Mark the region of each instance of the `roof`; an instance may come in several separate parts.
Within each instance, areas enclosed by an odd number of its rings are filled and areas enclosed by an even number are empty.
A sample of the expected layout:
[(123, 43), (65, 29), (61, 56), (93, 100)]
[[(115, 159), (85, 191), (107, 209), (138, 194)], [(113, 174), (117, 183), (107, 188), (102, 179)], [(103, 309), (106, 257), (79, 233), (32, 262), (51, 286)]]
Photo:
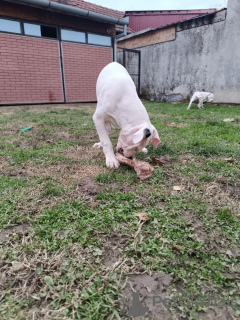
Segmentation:
[(51, 1), (66, 5), (73, 6), (81, 9), (90, 11), (108, 16), (119, 19), (123, 19), (125, 12), (116, 10), (101, 6), (82, 0), (51, 0)]
[(216, 8), (210, 8), (208, 9), (199, 9), (181, 10), (145, 10), (125, 11), (125, 14), (128, 15), (148, 15), (165, 14), (184, 14), (193, 13), (209, 13), (213, 12), (217, 10)]
[(216, 9), (200, 9), (196, 10), (178, 10), (144, 11), (126, 11), (125, 16), (129, 16), (129, 23), (128, 27), (132, 29), (136, 32), (150, 28), (157, 28), (176, 23), (181, 21), (186, 20), (203, 15), (209, 14), (213, 13), (217, 11)]
[(137, 37), (141, 35), (152, 31), (156, 31), (158, 30), (167, 28), (179, 25), (181, 25), (181, 23), (183, 23), (187, 21), (193, 21), (196, 19), (206, 16), (210, 16), (217, 12), (226, 11), (226, 8), (224, 7), (222, 8), (214, 11), (210, 13), (199, 16), (193, 17), (192, 18), (183, 20), (166, 25), (155, 28), (150, 27), (143, 30), (138, 31), (128, 35), (122, 37), (118, 39), (118, 42), (126, 40), (130, 38), (132, 38)]

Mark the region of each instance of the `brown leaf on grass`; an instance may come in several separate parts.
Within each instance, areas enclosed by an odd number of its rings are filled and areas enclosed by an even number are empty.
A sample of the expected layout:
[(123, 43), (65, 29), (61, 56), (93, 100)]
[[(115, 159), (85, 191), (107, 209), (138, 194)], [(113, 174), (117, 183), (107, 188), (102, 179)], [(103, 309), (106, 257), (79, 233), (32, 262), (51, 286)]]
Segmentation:
[(173, 247), (172, 245), (172, 251), (177, 251), (175, 252), (181, 253), (181, 249), (178, 247), (174, 245)]
[(232, 158), (224, 158), (223, 161), (230, 163), (235, 163), (236, 161), (236, 159)]
[(157, 158), (153, 156), (150, 157), (152, 161), (153, 162), (161, 166), (163, 166), (163, 165), (168, 163), (169, 162), (171, 158), (170, 156), (166, 154), (166, 155), (161, 156), (160, 158)]
[(181, 191), (182, 190), (180, 186), (173, 186), (173, 190), (176, 191)]
[(141, 221), (147, 221), (151, 220), (146, 214), (142, 212), (143, 213), (137, 213), (136, 215), (139, 219)]
[(164, 164), (160, 159), (156, 158), (153, 156), (150, 157), (152, 161), (153, 162), (161, 166)]

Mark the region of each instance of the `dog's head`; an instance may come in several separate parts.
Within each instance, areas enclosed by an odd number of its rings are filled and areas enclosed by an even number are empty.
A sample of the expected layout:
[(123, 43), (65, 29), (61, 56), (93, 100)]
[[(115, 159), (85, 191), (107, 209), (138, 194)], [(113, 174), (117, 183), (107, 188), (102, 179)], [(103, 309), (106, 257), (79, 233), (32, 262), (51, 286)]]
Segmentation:
[(213, 94), (209, 94), (207, 98), (208, 103), (209, 102), (213, 102), (214, 98), (214, 95)]
[(120, 133), (117, 146), (117, 151), (122, 154), (126, 157), (130, 158), (135, 156), (136, 152), (138, 152), (142, 151), (142, 149), (146, 147), (149, 142), (152, 141), (152, 143), (155, 149), (156, 149), (160, 141), (158, 133), (156, 129), (153, 125), (149, 124), (142, 124), (144, 125), (137, 126), (129, 130), (122, 130)]

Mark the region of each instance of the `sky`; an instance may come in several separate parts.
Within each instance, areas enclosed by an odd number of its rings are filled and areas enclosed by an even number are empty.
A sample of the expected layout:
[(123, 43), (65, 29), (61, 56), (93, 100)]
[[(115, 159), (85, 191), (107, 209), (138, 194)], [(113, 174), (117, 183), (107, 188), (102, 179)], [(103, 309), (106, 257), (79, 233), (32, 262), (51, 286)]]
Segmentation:
[(98, 5), (122, 11), (126, 11), (149, 10), (174, 10), (195, 9), (221, 8), (227, 6), (227, 0), (166, 0), (109, 0), (85, 0), (88, 2), (94, 3)]

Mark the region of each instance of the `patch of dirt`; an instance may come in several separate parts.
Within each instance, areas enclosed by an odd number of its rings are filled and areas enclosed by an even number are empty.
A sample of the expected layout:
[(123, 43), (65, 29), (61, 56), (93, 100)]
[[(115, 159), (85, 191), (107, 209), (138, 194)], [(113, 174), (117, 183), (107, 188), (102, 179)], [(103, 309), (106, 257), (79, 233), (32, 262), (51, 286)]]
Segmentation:
[(213, 121), (219, 121), (219, 122), (221, 121), (215, 118), (205, 118), (207, 119), (203, 118), (190, 118), (190, 120), (197, 121), (206, 121), (204, 122)]
[[(22, 133), (13, 129), (7, 128), (3, 129), (3, 130), (0, 134), (7, 137), (10, 136), (15, 136), (9, 138), (5, 143), (15, 143), (19, 147), (26, 149), (34, 148), (40, 145), (45, 145), (49, 143), (50, 139), (52, 143), (56, 142), (60, 142), (64, 141), (69, 142), (76, 142), (82, 145), (92, 145), (99, 140), (97, 134), (95, 130), (89, 131), (84, 135), (76, 133), (72, 134), (65, 132), (62, 128), (56, 127), (56, 132), (52, 133), (46, 132), (42, 132), (38, 130), (38, 127), (43, 127), (40, 125), (35, 125), (32, 130)], [(66, 151), (67, 155), (69, 150), (70, 154), (74, 149), (74, 147), (72, 147)], [(51, 126), (52, 128), (55, 126)]]
[(240, 126), (240, 122), (232, 122), (233, 126), (234, 125)]
[(5, 172), (2, 172), (1, 171), (2, 171), (6, 170), (6, 169), (9, 165), (7, 161), (2, 156), (0, 159), (0, 173), (1, 172), (2, 174)]
[(150, 203), (148, 201), (145, 197), (139, 196), (136, 197), (138, 203), (142, 204), (143, 205), (147, 205)]
[(84, 194), (84, 195), (88, 196), (93, 197), (97, 196), (101, 190), (109, 189), (118, 190), (122, 192), (131, 190), (129, 186), (123, 185), (119, 185), (119, 184), (115, 182), (106, 184), (100, 184), (88, 176), (79, 181), (79, 182), (76, 189), (71, 195), (72, 199), (80, 196)]
[(94, 113), (94, 112), (96, 108), (96, 103), (76, 103), (74, 104), (50, 104), (30, 105), (9, 106), (2, 107), (0, 108), (0, 112), (3, 113), (12, 113), (12, 114), (16, 111), (21, 111), (23, 110), (36, 113), (47, 112), (51, 110), (58, 109), (76, 109), (80, 110), (81, 109), (85, 109), (83, 110), (90, 113)]
[(198, 164), (196, 165), (202, 165), (206, 163), (206, 160), (200, 157), (196, 157), (194, 154), (194, 156), (190, 153), (185, 153), (187, 154), (183, 154), (179, 155), (178, 159), (175, 162), (178, 167), (180, 162), (180, 164), (182, 164), (187, 163), (185, 162), (196, 164), (194, 165)]
[(230, 197), (237, 199), (235, 200), (240, 200), (240, 184), (238, 184), (235, 186), (229, 185), (227, 180), (221, 179), (217, 181), (219, 182), (217, 183), (220, 183), (220, 187), (222, 190), (230, 195)]
[(30, 167), (26, 169), (26, 171), (27, 175), (32, 176), (42, 177), (43, 176), (49, 176), (53, 178), (58, 178), (63, 184), (67, 183), (72, 180), (79, 180), (85, 177), (92, 177), (104, 172), (104, 170), (101, 166), (93, 165), (93, 166), (82, 164), (84, 163), (78, 163), (80, 164), (76, 164), (72, 167), (70, 167), (66, 165), (58, 165), (46, 167)]
[(113, 234), (107, 236), (106, 237), (103, 242), (103, 263), (107, 266), (111, 266), (115, 263), (120, 260), (122, 255), (121, 254), (122, 249), (126, 246), (129, 237), (122, 235), (124, 236), (120, 236)]
[(67, 186), (71, 185), (77, 181), (87, 177), (93, 177), (100, 174), (105, 172), (105, 168), (101, 166), (95, 165), (89, 165), (81, 163), (78, 163), (73, 166), (65, 165), (58, 165), (58, 164), (51, 166), (45, 167), (41, 166), (37, 167), (29, 167), (25, 166), (21, 167), (20, 166), (16, 167), (11, 167), (7, 165), (1, 164), (0, 169), (3, 173), (8, 175), (12, 177), (50, 177), (54, 179), (58, 179), (61, 183)]
[(155, 319), (168, 320), (171, 318), (171, 314), (169, 310), (165, 307), (162, 301), (170, 295), (170, 285), (172, 280), (171, 276), (168, 275), (163, 272), (150, 276), (146, 274), (136, 274), (132, 275), (128, 278), (127, 283), (123, 291), (123, 303), (124, 307), (123, 310), (123, 314), (130, 316), (136, 317), (136, 319), (140, 319), (141, 316), (144, 316), (144, 319)]
[(71, 147), (64, 151), (64, 153), (63, 153), (66, 158), (79, 160), (86, 161), (97, 160), (101, 160), (105, 159), (104, 153), (103, 153), (102, 149), (94, 148), (92, 147), (79, 146), (75, 147)]
[[(231, 195), (229, 190), (224, 190), (221, 185), (215, 182), (211, 182), (213, 183), (209, 183), (206, 187), (205, 193), (208, 198), (208, 202), (211, 206), (215, 206), (217, 210), (218, 209), (222, 209), (226, 207), (227, 205), (227, 207), (235, 212), (238, 212), (239, 208), (239, 201), (237, 198), (233, 198)], [(236, 195), (234, 189), (234, 195)]]
[(31, 226), (28, 224), (21, 224), (16, 226), (8, 227), (4, 229), (0, 232), (0, 243), (4, 242), (9, 236), (15, 233), (20, 233), (24, 234), (28, 233), (28, 232), (33, 230), (32, 226)]
[(165, 206), (166, 206), (166, 202), (162, 201), (158, 201), (157, 203), (156, 201), (156, 207), (160, 209)]
[(233, 317), (227, 309), (227, 307), (223, 308), (215, 307), (211, 306), (211, 310), (210, 308), (207, 309), (209, 310), (205, 313), (202, 312), (198, 313), (198, 319), (201, 320), (210, 320), (214, 319), (221, 320), (226, 320), (237, 319)]
[(194, 234), (196, 238), (199, 241), (203, 241), (205, 244), (206, 240), (210, 237), (209, 236), (205, 231), (202, 222), (197, 216), (189, 214), (185, 214), (180, 217), (183, 217), (181, 218), (190, 222), (194, 228)]
[(187, 124), (185, 123), (178, 123), (172, 122), (174, 123), (163, 123), (168, 127), (174, 127), (183, 128), (187, 126)]

